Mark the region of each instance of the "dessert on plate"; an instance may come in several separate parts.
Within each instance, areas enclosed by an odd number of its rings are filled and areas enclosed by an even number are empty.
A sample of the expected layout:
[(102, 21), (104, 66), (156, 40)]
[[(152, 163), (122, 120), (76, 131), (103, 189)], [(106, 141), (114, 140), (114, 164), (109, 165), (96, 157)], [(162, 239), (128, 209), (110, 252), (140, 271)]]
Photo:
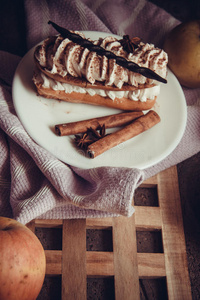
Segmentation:
[(39, 94), (47, 98), (52, 98), (71, 102), (86, 103), (90, 104), (116, 108), (123, 110), (149, 110), (154, 106), (156, 99), (160, 92), (160, 82), (166, 83), (168, 57), (164, 50), (158, 48), (151, 44), (145, 43), (137, 38), (129, 39), (129, 36), (124, 36), (122, 40), (112, 36), (108, 36), (94, 41), (85, 38), (82, 32), (66, 30), (52, 22), (50, 22), (59, 33), (44, 40), (34, 51), (34, 58), (36, 66), (33, 77), (33, 81)]

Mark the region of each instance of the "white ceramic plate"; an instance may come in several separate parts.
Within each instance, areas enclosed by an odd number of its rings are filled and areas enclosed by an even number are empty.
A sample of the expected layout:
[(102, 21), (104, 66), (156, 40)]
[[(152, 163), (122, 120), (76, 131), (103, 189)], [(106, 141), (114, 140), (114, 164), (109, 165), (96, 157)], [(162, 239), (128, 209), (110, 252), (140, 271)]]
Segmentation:
[[(85, 156), (84, 152), (74, 147), (72, 140), (74, 136), (62, 137), (57, 136), (54, 132), (54, 128), (55, 124), (63, 123), (81, 120), (121, 112), (118, 110), (83, 104), (69, 103), (50, 99), (46, 99), (40, 96), (37, 96), (36, 91), (32, 82), (32, 77), (34, 66), (33, 53), (34, 49), (31, 49), (24, 57), (18, 66), (14, 77), (13, 86), (13, 99), (15, 108), (18, 116), (29, 135), (41, 146), (50, 152), (62, 161), (68, 164), (82, 168), (90, 168), (104, 166), (129, 167), (136, 167), (142, 169), (152, 166), (161, 161), (173, 151), (180, 141), (185, 129), (187, 116), (185, 96), (175, 76), (169, 70), (168, 75), (168, 83), (161, 86), (161, 92), (157, 100), (157, 103), (154, 109), (157, 111), (161, 118), (161, 122), (149, 130), (130, 140), (111, 149), (94, 159), (91, 159)], [(96, 39), (107, 36), (107, 34), (98, 32), (84, 32), (86, 36)]]

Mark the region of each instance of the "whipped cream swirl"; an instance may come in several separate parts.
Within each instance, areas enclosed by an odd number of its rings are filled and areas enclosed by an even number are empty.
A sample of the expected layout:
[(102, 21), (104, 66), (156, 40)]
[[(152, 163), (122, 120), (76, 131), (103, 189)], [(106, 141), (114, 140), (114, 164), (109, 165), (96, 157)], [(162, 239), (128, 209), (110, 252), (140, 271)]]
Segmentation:
[(118, 91), (106, 90), (100, 89), (84, 88), (74, 85), (62, 82), (57, 81), (45, 75), (44, 73), (35, 71), (33, 78), (33, 80), (36, 85), (41, 84), (43, 88), (48, 88), (52, 89), (56, 91), (64, 91), (66, 94), (74, 92), (79, 93), (87, 93), (92, 96), (97, 95), (99, 95), (103, 97), (107, 97), (113, 100), (116, 98), (120, 99), (124, 97), (134, 101), (139, 101), (144, 102), (148, 101), (148, 99), (152, 100), (157, 96), (159, 95), (160, 91), (160, 85), (156, 85), (152, 87), (143, 89), (139, 89), (132, 91)]
[[(65, 39), (59, 35), (47, 39), (38, 47), (35, 53), (36, 58), (41, 66), (48, 72), (52, 74), (58, 74), (63, 77), (69, 74), (74, 77), (85, 77), (92, 85), (97, 81), (103, 82), (107, 85), (111, 86), (115, 86), (121, 89), (124, 83), (138, 87), (139, 84), (159, 84), (157, 81), (147, 78), (140, 74), (128, 70), (117, 64), (114, 59), (109, 59), (104, 56), (102, 57), (84, 48), (68, 39)], [(146, 67), (152, 70), (162, 77), (166, 79), (168, 58), (166, 53), (152, 44), (147, 44), (140, 42), (137, 49), (135, 49), (134, 53), (127, 53), (119, 42), (115, 37), (109, 36), (103, 39), (101, 38), (93, 43), (102, 47), (114, 53), (115, 55), (124, 57), (128, 60), (136, 63), (142, 67)], [(76, 31), (74, 32), (85, 38), (84, 34)]]

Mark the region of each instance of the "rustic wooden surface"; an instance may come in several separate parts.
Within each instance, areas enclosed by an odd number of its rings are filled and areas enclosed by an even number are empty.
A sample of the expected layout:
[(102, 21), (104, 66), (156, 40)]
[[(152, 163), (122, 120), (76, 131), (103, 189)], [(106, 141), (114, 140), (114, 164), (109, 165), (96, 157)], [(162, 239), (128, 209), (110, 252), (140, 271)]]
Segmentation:
[[(144, 279), (151, 279), (166, 278), (167, 291), (168, 299), (183, 300), (188, 300), (192, 299), (190, 282), (188, 270), (184, 232), (178, 183), (177, 171), (176, 167), (172, 167), (145, 181), (141, 186), (144, 188), (156, 188), (158, 196), (158, 206), (135, 206), (135, 214), (129, 218), (124, 217), (100, 219), (56, 220), (35, 220), (26, 226), (35, 231), (35, 227), (48, 228), (62, 227), (62, 250), (45, 250), (47, 262), (46, 276), (62, 276), (62, 299), (87, 299), (87, 277), (114, 277), (115, 291), (115, 299), (140, 299), (140, 293), (139, 280)], [(86, 251), (86, 229), (106, 229), (112, 230), (112, 235), (113, 251)], [(137, 248), (136, 233), (141, 231), (157, 231), (161, 232), (163, 248), (163, 253), (138, 253)]]

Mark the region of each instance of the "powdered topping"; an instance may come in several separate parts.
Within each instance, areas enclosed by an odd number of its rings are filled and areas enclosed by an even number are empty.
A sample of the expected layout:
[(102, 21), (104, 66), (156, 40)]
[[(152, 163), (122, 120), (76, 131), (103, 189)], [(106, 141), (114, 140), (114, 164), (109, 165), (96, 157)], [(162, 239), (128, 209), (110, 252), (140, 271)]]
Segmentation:
[[(67, 38), (63, 38), (60, 36), (52, 37), (44, 41), (42, 45), (38, 46), (35, 53), (35, 56), (39, 63), (44, 69), (52, 74), (58, 74), (63, 77), (68, 74), (74, 77), (85, 77), (89, 82), (93, 84), (97, 81), (104, 82), (105, 85), (114, 86), (121, 88), (124, 83), (137, 87), (140, 84), (158, 84), (158, 82), (152, 79), (147, 78), (141, 74), (133, 72), (123, 67), (116, 63), (115, 59), (108, 59), (107, 57), (98, 55), (96, 52), (90, 51), (71, 41)], [(147, 44), (140, 42), (137, 49), (135, 49), (134, 53), (129, 53), (124, 50), (120, 42), (114, 37), (110, 36), (93, 42), (94, 45), (100, 46), (106, 50), (110, 51), (116, 55), (124, 58), (129, 61), (137, 64), (141, 67), (148, 68), (164, 78), (166, 78), (167, 70), (167, 60), (168, 62), (167, 54), (162, 50), (158, 48), (155, 48), (153, 44)], [(84, 38), (83, 34), (79, 32), (75, 33)]]

